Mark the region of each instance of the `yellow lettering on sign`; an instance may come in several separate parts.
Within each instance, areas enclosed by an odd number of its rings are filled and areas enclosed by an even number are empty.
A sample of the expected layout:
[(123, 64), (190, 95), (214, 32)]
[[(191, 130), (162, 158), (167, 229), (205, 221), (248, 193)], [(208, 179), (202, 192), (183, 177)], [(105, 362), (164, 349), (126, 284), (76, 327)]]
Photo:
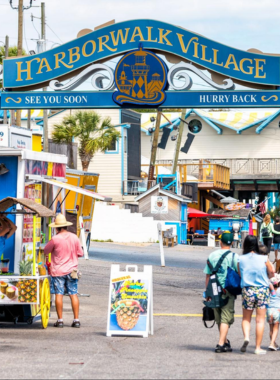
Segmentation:
[(207, 60), (206, 57), (206, 50), (207, 46), (205, 45), (201, 45), (202, 49), (202, 55), (201, 59), (204, 61), (211, 63), (212, 61), (212, 59)]
[(236, 71), (240, 71), (235, 58), (233, 54), (230, 54), (228, 57), (227, 61), (224, 67), (227, 68), (229, 68), (230, 65), (233, 65), (234, 66), (234, 70)]
[(126, 34), (125, 32), (125, 37), (122, 29), (118, 30), (117, 33), (117, 37), (115, 37), (115, 31), (112, 31), (110, 32), (112, 40), (114, 46), (117, 46), (119, 43), (120, 38), (122, 42), (122, 44), (126, 44), (128, 36), (128, 35), (130, 28), (125, 28)]
[(141, 31), (140, 27), (135, 27), (135, 28), (132, 35), (130, 42), (135, 42), (135, 37), (140, 37), (139, 41), (145, 41), (145, 40)]
[[(75, 48), (68, 49), (69, 53), (69, 64), (75, 63), (76, 62), (80, 60), (80, 52), (79, 54), (80, 48), (78, 47), (73, 47)], [(73, 57), (76, 57), (75, 61), (74, 59), (73, 61)]]
[[(107, 45), (107, 43), (109, 40), (109, 35), (105, 35), (101, 37), (98, 37), (99, 43), (99, 48), (98, 52), (104, 51), (103, 46), (107, 48), (109, 50), (114, 52), (117, 51), (117, 48), (112, 48)], [(105, 39), (104, 41), (102, 40)]]
[(45, 71), (49, 72), (47, 71), (52, 71), (52, 70), (46, 58), (42, 58), (37, 74), (41, 74), (42, 73), (42, 69), (45, 68), (47, 68), (47, 70)]
[(211, 49), (213, 50), (213, 64), (220, 66), (223, 66), (223, 63), (218, 63), (217, 55), (219, 51), (220, 50), (215, 49)]
[(27, 67), (26, 69), (22, 69), (21, 67), (23, 62), (16, 62), (17, 68), (17, 77), (16, 81), (23, 81), (22, 77), (21, 76), (22, 73), (26, 72), (27, 74), (26, 80), (30, 80), (34, 79), (31, 76), (31, 63), (34, 61), (40, 62), (40, 58), (36, 57), (26, 62)]
[[(88, 57), (92, 55), (92, 53), (93, 55), (96, 49), (96, 45), (95, 41), (91, 40), (90, 40), (86, 42), (85, 42), (82, 48), (82, 54), (84, 57)], [(89, 54), (87, 53), (86, 52), (86, 48), (88, 43), (92, 44), (92, 50)]]
[(158, 42), (158, 41), (157, 37), (155, 40), (152, 40), (152, 31), (153, 27), (147, 27), (148, 31), (148, 37), (147, 41), (150, 42)]
[[(188, 50), (190, 45), (194, 40), (198, 41), (199, 40), (198, 37), (192, 37), (189, 41), (186, 47), (185, 47), (183, 39), (183, 34), (178, 34), (177, 32), (177, 34), (181, 48), (183, 53), (187, 53)], [(194, 41), (194, 45), (195, 44), (199, 45), (198, 44), (196, 41), (196, 43)], [(193, 56), (197, 56), (195, 57), (200, 58), (196, 55)]]
[(248, 58), (245, 58), (241, 60), (240, 63), (240, 69), (243, 73), (248, 74), (252, 74), (253, 72), (254, 67), (252, 66), (247, 66), (247, 69), (249, 69), (249, 71), (246, 71), (244, 68), (244, 62), (247, 61), (251, 63), (249, 64), (253, 64), (253, 61), (252, 60)]
[(264, 68), (263, 66), (264, 65), (260, 66), (260, 62), (266, 63), (266, 60), (264, 59), (255, 59), (256, 63), (256, 67), (255, 78), (266, 78), (266, 73), (264, 73), (265, 74), (261, 76), (260, 73), (261, 70), (263, 73)]
[(55, 69), (60, 68), (60, 64), (58, 63), (60, 63), (66, 67), (67, 68), (73, 68), (73, 65), (69, 65), (64, 62), (63, 61), (64, 57), (65, 59), (65, 52), (59, 52), (61, 53), (54, 54), (55, 58)]
[(167, 38), (167, 35), (171, 33), (173, 31), (169, 30), (168, 30), (164, 33), (163, 34), (164, 30), (165, 29), (158, 28), (160, 33), (159, 34), (159, 40), (158, 42), (162, 44), (164, 44), (163, 40), (165, 40), (165, 43), (170, 46), (173, 46)]

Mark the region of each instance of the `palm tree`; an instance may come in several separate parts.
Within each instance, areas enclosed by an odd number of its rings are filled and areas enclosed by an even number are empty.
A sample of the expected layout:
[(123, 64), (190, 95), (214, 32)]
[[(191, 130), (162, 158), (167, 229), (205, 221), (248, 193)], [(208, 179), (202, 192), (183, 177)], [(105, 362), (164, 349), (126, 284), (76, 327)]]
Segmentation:
[[(8, 49), (8, 57), (16, 57), (18, 51), (17, 46), (10, 46)], [(0, 46), (0, 64), (3, 64), (3, 60), (5, 57), (5, 46)], [(24, 49), (22, 51), (22, 55), (26, 55), (26, 53)]]
[[(102, 117), (94, 112), (80, 111), (72, 115), (68, 116), (64, 118), (62, 124), (55, 126), (52, 136), (55, 143), (67, 143), (69, 146), (72, 157), (73, 157), (73, 150), (71, 153), (71, 149), (73, 138), (77, 138), (79, 142), (79, 155), (81, 160), (83, 171), (87, 171), (90, 163), (95, 154), (99, 151), (105, 152), (120, 136), (120, 132), (117, 131), (111, 123), (111, 118), (100, 119)], [(73, 159), (69, 161), (73, 163)]]
[(55, 143), (59, 144), (63, 143), (67, 144), (67, 151), (69, 152), (69, 156), (68, 165), (69, 167), (74, 169), (74, 161), (73, 144), (74, 138), (78, 136), (78, 128), (76, 122), (75, 116), (74, 115), (70, 115), (68, 116), (63, 118), (62, 123), (58, 125), (54, 125), (54, 130), (52, 136), (54, 144)]

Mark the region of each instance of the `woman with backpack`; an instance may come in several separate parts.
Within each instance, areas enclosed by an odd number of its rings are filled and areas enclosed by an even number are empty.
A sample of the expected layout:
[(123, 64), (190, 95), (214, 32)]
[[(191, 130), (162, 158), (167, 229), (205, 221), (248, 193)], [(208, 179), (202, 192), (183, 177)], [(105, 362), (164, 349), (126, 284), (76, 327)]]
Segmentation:
[(266, 354), (266, 351), (261, 349), (261, 344), (263, 336), (265, 323), (266, 311), (269, 305), (270, 297), (270, 291), (269, 287), (270, 283), (269, 278), (274, 277), (274, 270), (273, 266), (268, 259), (268, 255), (261, 255), (259, 252), (259, 247), (257, 237), (249, 235), (244, 240), (243, 255), (239, 256), (238, 270), (241, 277), (242, 298), (243, 314), (242, 326), (244, 337), (244, 342), (241, 348), (241, 352), (246, 352), (249, 341), (251, 321), (253, 310), (256, 309), (256, 345), (255, 354), (259, 355)]
[(263, 244), (267, 247), (268, 251), (268, 255), (269, 255), (271, 248), (272, 241), (273, 237), (273, 234), (278, 235), (280, 235), (280, 228), (279, 231), (275, 230), (273, 225), (271, 222), (271, 218), (269, 214), (266, 214), (261, 225), (260, 231), (261, 233), (261, 237), (263, 241)]

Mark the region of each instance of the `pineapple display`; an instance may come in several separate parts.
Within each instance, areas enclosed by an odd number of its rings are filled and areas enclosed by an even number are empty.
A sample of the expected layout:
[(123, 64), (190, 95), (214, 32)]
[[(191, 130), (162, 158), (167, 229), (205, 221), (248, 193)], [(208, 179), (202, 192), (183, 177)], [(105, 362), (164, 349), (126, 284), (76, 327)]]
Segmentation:
[(120, 328), (124, 330), (130, 330), (135, 327), (139, 319), (141, 307), (139, 302), (135, 300), (120, 300), (115, 303), (114, 306), (117, 310), (116, 312), (117, 322)]
[[(37, 302), (37, 280), (33, 279), (20, 279), (17, 284), (18, 292), (18, 298), (19, 302)], [(24, 260), (19, 263), (19, 268), (20, 276), (27, 276), (25, 277), (31, 276), (32, 270), (32, 262), (27, 260)]]

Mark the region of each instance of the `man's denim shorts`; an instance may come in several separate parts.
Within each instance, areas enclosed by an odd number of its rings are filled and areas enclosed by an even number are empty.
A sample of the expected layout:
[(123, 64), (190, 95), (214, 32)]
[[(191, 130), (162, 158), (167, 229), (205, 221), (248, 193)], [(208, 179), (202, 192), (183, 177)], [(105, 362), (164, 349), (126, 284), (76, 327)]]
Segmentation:
[(78, 290), (78, 279), (72, 279), (71, 275), (70, 274), (62, 276), (52, 277), (51, 278), (51, 294), (58, 294), (62, 295), (66, 294), (73, 295), (77, 294)]

